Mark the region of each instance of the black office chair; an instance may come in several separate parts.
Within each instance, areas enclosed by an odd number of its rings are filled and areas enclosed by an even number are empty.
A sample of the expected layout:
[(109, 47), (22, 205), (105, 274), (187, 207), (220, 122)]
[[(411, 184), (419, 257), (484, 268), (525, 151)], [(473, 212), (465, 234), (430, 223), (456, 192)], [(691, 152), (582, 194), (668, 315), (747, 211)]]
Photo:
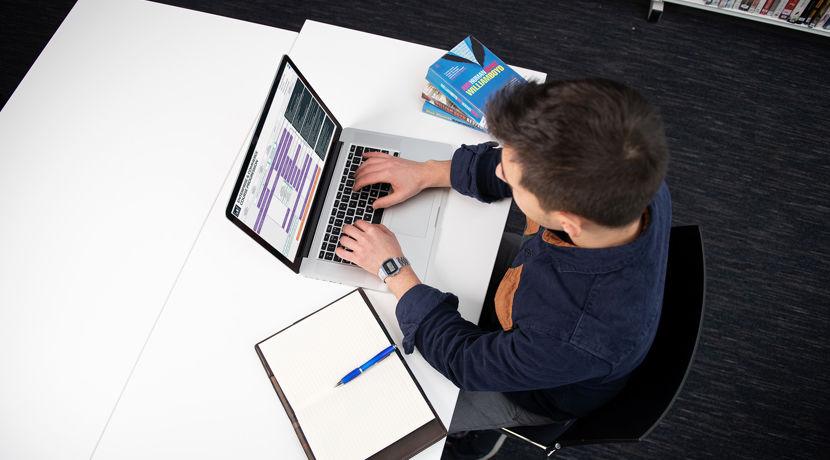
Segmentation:
[(632, 373), (626, 385), (616, 397), (586, 417), (576, 420), (563, 431), (562, 425), (533, 426), (502, 428), (502, 433), (539, 447), (547, 457), (567, 446), (601, 443), (636, 442), (646, 437), (666, 414), (680, 391), (691, 366), (701, 331), (704, 306), (705, 280), (704, 254), (701, 234), (697, 225), (671, 228), (667, 271), (661, 317), (653, 344), (643, 362)]

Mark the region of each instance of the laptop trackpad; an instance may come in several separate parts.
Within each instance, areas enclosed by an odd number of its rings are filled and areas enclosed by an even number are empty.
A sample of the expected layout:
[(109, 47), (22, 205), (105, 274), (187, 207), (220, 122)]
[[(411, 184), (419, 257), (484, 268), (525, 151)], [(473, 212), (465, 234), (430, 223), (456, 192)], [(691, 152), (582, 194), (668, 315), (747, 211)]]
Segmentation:
[(426, 236), (431, 217), (431, 212), (434, 201), (434, 195), (431, 193), (421, 193), (400, 204), (394, 206), (385, 210), (383, 216), (383, 222), (393, 233), (422, 238)]

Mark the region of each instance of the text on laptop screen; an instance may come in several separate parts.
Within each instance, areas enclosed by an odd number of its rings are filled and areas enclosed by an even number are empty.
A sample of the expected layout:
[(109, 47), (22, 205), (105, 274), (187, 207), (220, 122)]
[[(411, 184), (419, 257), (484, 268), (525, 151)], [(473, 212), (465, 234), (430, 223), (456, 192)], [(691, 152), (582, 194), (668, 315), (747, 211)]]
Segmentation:
[(310, 206), (319, 187), (319, 181), (326, 156), (330, 148), (335, 126), (288, 62), (285, 66), (238, 194), (235, 200), (232, 213), (291, 261), (296, 256), (307, 222)]

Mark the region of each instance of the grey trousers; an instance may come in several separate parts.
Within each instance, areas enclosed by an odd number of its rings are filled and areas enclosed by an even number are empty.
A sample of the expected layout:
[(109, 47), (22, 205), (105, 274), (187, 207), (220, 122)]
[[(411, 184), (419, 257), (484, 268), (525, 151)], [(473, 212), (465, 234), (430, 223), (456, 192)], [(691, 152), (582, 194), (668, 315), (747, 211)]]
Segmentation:
[(462, 390), (459, 394), (451, 423), (448, 432), (453, 433), (468, 431), (495, 429), (506, 427), (542, 425), (564, 422), (530, 412), (510, 401), (502, 392), (469, 392)]

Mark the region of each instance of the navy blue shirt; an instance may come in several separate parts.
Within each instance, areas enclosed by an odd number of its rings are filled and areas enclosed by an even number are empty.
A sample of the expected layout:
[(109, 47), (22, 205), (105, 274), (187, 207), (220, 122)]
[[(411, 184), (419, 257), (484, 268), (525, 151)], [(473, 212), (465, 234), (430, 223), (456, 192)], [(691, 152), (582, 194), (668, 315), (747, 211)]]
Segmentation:
[[(637, 239), (622, 246), (597, 249), (559, 246), (550, 242), (550, 231), (542, 228), (523, 243), (511, 267), (521, 269), (518, 284), (512, 296), (511, 326), (509, 330), (486, 331), (459, 316), (456, 296), (422, 284), (411, 288), (398, 302), (396, 313), (403, 335), (403, 350), (410, 354), (416, 346), (428, 362), (460, 388), (469, 391), (499, 391), (531, 412), (557, 417), (582, 416), (611, 399), (622, 387), (631, 371), (643, 360), (654, 338), (661, 310), (671, 218), (671, 203), (667, 187), (663, 183), (647, 210), (648, 224)], [(463, 146), (454, 153), (451, 168), (451, 186), (459, 192), (487, 202), (510, 196), (510, 187), (495, 176), (495, 168), (500, 161), (501, 151), (492, 142), (475, 146)]]

